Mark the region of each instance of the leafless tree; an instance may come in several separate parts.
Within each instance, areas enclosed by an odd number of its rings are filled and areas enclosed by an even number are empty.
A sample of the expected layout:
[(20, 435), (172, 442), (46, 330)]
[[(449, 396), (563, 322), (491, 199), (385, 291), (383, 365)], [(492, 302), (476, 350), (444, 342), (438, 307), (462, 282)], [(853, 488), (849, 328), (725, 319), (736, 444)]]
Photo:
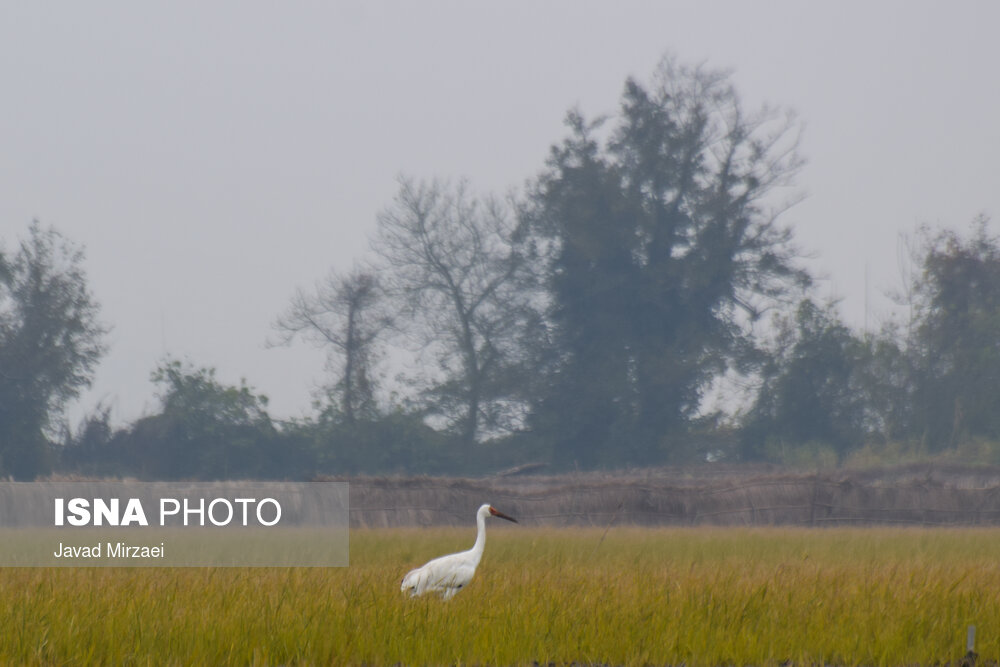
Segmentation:
[(337, 377), (330, 391), (338, 400), (340, 412), (347, 423), (352, 424), (360, 417), (372, 417), (377, 411), (373, 368), (378, 358), (377, 343), (391, 326), (392, 318), (382, 306), (383, 291), (376, 275), (370, 270), (357, 269), (345, 275), (332, 272), (311, 294), (298, 290), (287, 312), (275, 322), (275, 327), (281, 334), (283, 343), (289, 343), (298, 335), (329, 349), (328, 364)]
[(438, 181), (417, 183), (407, 178), (400, 178), (399, 191), (391, 204), (379, 214), (373, 249), (386, 264), (386, 285), (399, 305), (397, 311), (406, 315), (406, 331), (418, 342), (420, 349), (435, 356), (443, 377), (428, 390), (428, 411), (446, 419), (450, 427), (470, 446), (484, 434), (515, 424), (524, 405), (517, 398), (516, 368), (521, 360), (519, 339), (530, 316), (526, 249), (523, 245), (513, 200), (474, 196), (464, 181), (454, 184)]

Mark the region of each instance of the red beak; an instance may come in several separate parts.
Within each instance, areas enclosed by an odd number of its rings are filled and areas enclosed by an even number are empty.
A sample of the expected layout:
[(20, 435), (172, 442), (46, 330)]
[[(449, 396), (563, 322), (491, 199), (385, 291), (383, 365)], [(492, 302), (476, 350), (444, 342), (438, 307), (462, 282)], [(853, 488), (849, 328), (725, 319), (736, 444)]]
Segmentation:
[(519, 523), (516, 519), (503, 513), (491, 506), (490, 505), (489, 511), (492, 516), (500, 518), (516, 523)]

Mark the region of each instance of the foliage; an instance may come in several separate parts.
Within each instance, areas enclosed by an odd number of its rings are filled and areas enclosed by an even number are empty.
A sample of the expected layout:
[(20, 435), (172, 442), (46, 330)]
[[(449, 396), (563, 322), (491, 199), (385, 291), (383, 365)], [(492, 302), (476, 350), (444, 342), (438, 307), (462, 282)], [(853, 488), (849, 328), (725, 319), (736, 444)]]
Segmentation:
[[(797, 152), (799, 126), (793, 115), (770, 108), (746, 110), (728, 72), (684, 65), (667, 56), (648, 83), (627, 79), (617, 113), (592, 119), (575, 110), (567, 115), (568, 132), (523, 195), (479, 196), (464, 182), (400, 180), (396, 196), (379, 214), (371, 245), (376, 259), (349, 273), (334, 272), (311, 293), (299, 291), (276, 324), (286, 343), (301, 337), (326, 348), (331, 379), (315, 416), (279, 425), (267, 413), (267, 399), (248, 385), (224, 386), (212, 370), (167, 361), (152, 376), (161, 389), (161, 411), (115, 430), (101, 405), (57, 449), (50, 446), (63, 406), (89, 384), (106, 334), (82, 272), (82, 253), (57, 233), (34, 224), (17, 254), (0, 253), (0, 474), (31, 479), (55, 462), (62, 471), (158, 478), (285, 477), (366, 473), (486, 473), (534, 461), (559, 469), (617, 468), (733, 459), (819, 465), (848, 461), (960, 456), (993, 462), (1000, 433), (1000, 246), (983, 215), (968, 234), (925, 230), (903, 289), (910, 314), (905, 327), (891, 322), (878, 333), (852, 331), (830, 305), (817, 305), (788, 229), (777, 220), (794, 199), (784, 195), (803, 163)], [(409, 345), (419, 367), (400, 375), (402, 398), (379, 389), (381, 361), (395, 358), (387, 345)], [(732, 378), (756, 389), (747, 409), (707, 414), (706, 395)], [(776, 310), (770, 330), (762, 316)]]
[(95, 475), (129, 476), (144, 479), (261, 479), (304, 478), (314, 468), (315, 459), (305, 441), (277, 431), (266, 410), (267, 397), (256, 393), (243, 379), (238, 386), (223, 385), (216, 378), (214, 369), (191, 367), (176, 360), (167, 360), (154, 371), (151, 379), (161, 387), (161, 412), (143, 418), (117, 431), (109, 424), (109, 410), (100, 410), (86, 418), (75, 434), (69, 433), (60, 452), (60, 469)]
[(975, 437), (1000, 439), (1000, 394), (995, 390), (1000, 384), (1000, 241), (988, 232), (988, 218), (980, 217), (974, 222), (971, 236), (966, 240), (954, 232), (926, 233), (922, 270), (916, 285), (916, 329), (911, 344), (915, 369), (914, 425), (932, 449), (941, 449)]
[(858, 469), (883, 468), (911, 464), (922, 464), (930, 466), (950, 465), (981, 466), (986, 470), (994, 466), (1000, 466), (1000, 441), (975, 438), (963, 441), (948, 449), (931, 451), (924, 442), (917, 440), (895, 441), (871, 443), (852, 451), (842, 463), (843, 468)]
[(20, 479), (30, 479), (47, 470), (49, 465), (47, 433), (68, 402), (90, 385), (96, 364), (105, 351), (103, 339), (107, 329), (98, 321), (99, 306), (88, 290), (82, 252), (53, 229), (43, 229), (36, 220), (14, 255), (9, 257), (0, 252), (0, 473)]
[(419, 414), (396, 410), (378, 418), (348, 424), (326, 411), (315, 423), (299, 424), (299, 432), (311, 440), (317, 453), (316, 470), (322, 473), (340, 475), (366, 473), (370, 474), (429, 473), (457, 473), (459, 462), (463, 460), (461, 444), (453, 437), (435, 430), (428, 426)]
[(64, 432), (55, 467), (60, 472), (68, 472), (96, 477), (122, 477), (126, 468), (123, 452), (111, 444), (118, 436), (111, 422), (111, 410), (109, 406), (98, 405), (92, 412), (84, 416), (76, 430), (67, 427)]
[(864, 439), (870, 443), (888, 443), (911, 439), (916, 418), (914, 367), (917, 360), (905, 337), (896, 326), (890, 323), (879, 333), (866, 336), (861, 356), (855, 360), (853, 375), (860, 391), (865, 414)]
[(762, 386), (752, 410), (744, 421), (744, 458), (768, 457), (786, 462), (806, 455), (809, 448), (820, 444), (832, 446), (841, 462), (856, 449), (854, 460), (883, 460), (897, 454), (900, 461), (923, 457), (942, 458), (961, 454), (971, 461), (991, 460), (982, 444), (1000, 440), (1000, 397), (995, 390), (1000, 382), (1000, 242), (988, 232), (988, 220), (982, 216), (974, 221), (971, 234), (967, 238), (955, 232), (924, 230), (922, 242), (914, 252), (918, 270), (907, 290), (911, 312), (906, 329), (891, 323), (878, 333), (859, 338), (843, 325), (832, 308), (820, 309), (807, 300), (800, 307), (793, 327), (787, 318), (779, 319), (779, 333), (764, 368)]
[(142, 419), (133, 426), (131, 433), (137, 444), (146, 450), (141, 462), (143, 475), (164, 479), (198, 478), (203, 479), (237, 478), (267, 475), (273, 458), (280, 456), (282, 452), (272, 451), (273, 427), (266, 411), (267, 397), (256, 394), (242, 379), (239, 386), (226, 386), (217, 382), (214, 369), (192, 368), (176, 360), (167, 360), (152, 373), (152, 380), (161, 387), (161, 414)]
[(507, 445), (476, 444), (471, 458), (460, 439), (427, 426), (420, 412), (406, 412), (399, 408), (382, 415), (347, 422), (332, 403), (315, 418), (276, 425), (267, 413), (267, 399), (242, 380), (237, 387), (218, 382), (214, 368), (195, 368), (175, 360), (167, 360), (151, 376), (161, 388), (161, 410), (117, 431), (110, 423), (110, 409), (100, 407), (85, 418), (75, 432), (67, 433), (59, 450), (58, 471), (97, 476), (137, 477), (141, 479), (311, 479), (319, 475), (423, 473), (428, 474), (482, 474), (515, 465), (525, 449)]
[(557, 458), (589, 466), (616, 462), (643, 463), (684, 458), (683, 440), (709, 383), (732, 364), (742, 368), (752, 360), (753, 344), (747, 324), (793, 288), (808, 283), (808, 275), (795, 267), (790, 232), (775, 221), (784, 206), (773, 200), (778, 189), (789, 185), (802, 162), (796, 154), (797, 128), (793, 118), (767, 108), (748, 114), (725, 72), (685, 67), (667, 57), (648, 88), (630, 78), (626, 83), (620, 111), (603, 140), (605, 119), (589, 122), (578, 111), (568, 114), (569, 137), (552, 149), (547, 168), (535, 185), (530, 216), (533, 231), (550, 251), (547, 272), (556, 361), (546, 393), (537, 401), (534, 426), (554, 441)]
[(818, 454), (824, 444), (834, 451), (834, 462), (863, 441), (866, 403), (859, 384), (858, 372), (864, 367), (866, 349), (863, 344), (838, 318), (832, 306), (822, 307), (807, 299), (801, 302), (793, 320), (778, 317), (776, 339), (763, 371), (763, 382), (754, 405), (747, 418), (743, 434), (744, 444), (742, 459), (768, 458), (788, 461), (789, 454), (774, 455), (789, 448), (804, 450), (798, 455), (806, 457), (809, 444)]

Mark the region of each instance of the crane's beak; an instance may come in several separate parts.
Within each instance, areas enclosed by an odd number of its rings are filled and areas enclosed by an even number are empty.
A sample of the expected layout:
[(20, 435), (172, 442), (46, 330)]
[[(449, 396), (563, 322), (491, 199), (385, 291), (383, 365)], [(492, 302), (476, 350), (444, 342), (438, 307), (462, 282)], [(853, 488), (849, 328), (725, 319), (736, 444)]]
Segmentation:
[(519, 523), (516, 519), (503, 513), (491, 506), (490, 505), (489, 511), (492, 516), (500, 518), (516, 523)]

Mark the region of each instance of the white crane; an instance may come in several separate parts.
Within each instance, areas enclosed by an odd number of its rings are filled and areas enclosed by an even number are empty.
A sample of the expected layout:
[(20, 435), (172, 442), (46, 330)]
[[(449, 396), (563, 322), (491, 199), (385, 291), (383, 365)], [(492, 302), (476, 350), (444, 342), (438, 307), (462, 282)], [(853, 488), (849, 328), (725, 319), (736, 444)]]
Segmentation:
[(517, 523), (517, 520), (497, 510), (489, 504), (484, 504), (477, 510), (477, 536), (474, 546), (468, 550), (436, 558), (419, 568), (412, 570), (402, 579), (401, 591), (410, 593), (411, 597), (432, 591), (441, 593), (443, 599), (449, 599), (470, 582), (481, 559), (485, 545), (485, 521), (487, 517), (493, 516)]

